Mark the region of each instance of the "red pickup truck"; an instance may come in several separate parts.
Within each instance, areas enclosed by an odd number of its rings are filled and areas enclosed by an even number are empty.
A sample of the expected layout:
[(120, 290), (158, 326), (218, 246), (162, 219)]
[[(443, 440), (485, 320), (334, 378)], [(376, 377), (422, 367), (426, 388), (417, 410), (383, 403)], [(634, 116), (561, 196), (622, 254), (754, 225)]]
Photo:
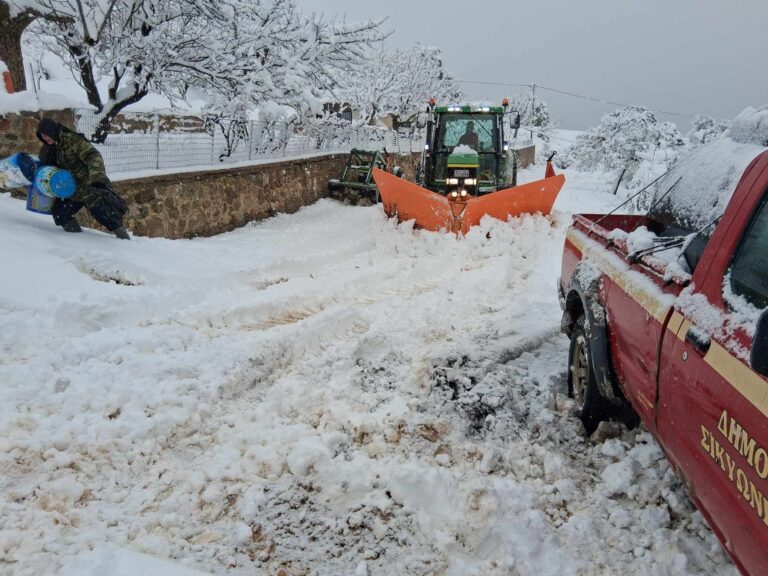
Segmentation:
[(667, 176), (658, 200), (647, 216), (576, 214), (566, 236), (559, 287), (563, 330), (570, 338), (568, 384), (588, 433), (603, 419), (638, 416), (658, 441), (690, 494), (742, 574), (768, 575), (768, 151), (762, 146), (738, 144), (726, 138), (712, 148), (705, 147)]

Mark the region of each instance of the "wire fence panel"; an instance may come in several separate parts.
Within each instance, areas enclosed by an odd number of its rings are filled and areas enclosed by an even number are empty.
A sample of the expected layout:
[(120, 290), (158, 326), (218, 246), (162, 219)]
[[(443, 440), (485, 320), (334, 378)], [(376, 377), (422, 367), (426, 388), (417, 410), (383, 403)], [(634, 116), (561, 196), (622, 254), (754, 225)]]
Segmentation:
[[(417, 132), (405, 136), (391, 130), (368, 126), (357, 126), (344, 122), (299, 126), (286, 122), (242, 122), (234, 124), (193, 116), (162, 115), (158, 113), (122, 113), (115, 119), (105, 142), (94, 146), (102, 153), (109, 174), (133, 173), (138, 171), (180, 169), (201, 166), (210, 167), (236, 163), (330, 153), (345, 153), (354, 148), (385, 151), (390, 153), (407, 154), (421, 150), (422, 136)], [(99, 118), (93, 110), (76, 110), (77, 130), (89, 137), (96, 131)]]

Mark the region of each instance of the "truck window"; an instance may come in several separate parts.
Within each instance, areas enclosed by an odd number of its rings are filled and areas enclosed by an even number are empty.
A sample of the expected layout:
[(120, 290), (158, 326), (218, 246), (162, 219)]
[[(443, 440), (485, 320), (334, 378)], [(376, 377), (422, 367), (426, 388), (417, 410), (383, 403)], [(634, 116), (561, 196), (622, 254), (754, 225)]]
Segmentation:
[(756, 307), (760, 309), (768, 307), (768, 211), (766, 198), (764, 198), (761, 205), (751, 223), (735, 255), (731, 269), (731, 287), (734, 293), (742, 296)]

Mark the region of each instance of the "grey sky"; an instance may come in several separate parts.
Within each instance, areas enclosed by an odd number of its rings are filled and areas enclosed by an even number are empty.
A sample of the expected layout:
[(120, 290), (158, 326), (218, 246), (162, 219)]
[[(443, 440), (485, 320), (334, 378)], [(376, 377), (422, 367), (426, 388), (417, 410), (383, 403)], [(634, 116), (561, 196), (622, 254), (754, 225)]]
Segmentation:
[[(622, 103), (646, 105), (651, 108), (682, 113), (699, 113), (730, 119), (747, 106), (768, 105), (768, 0), (527, 0), (445, 1), (389, 0), (298, 0), (303, 9), (334, 15), (346, 14), (349, 21), (387, 16), (386, 27), (395, 32), (388, 42), (394, 46), (409, 46), (418, 42), (442, 48), (446, 67), (459, 79), (527, 84), (532, 83)], [(543, 97), (563, 128), (583, 128), (597, 124), (602, 115), (616, 108), (540, 90), (536, 92)], [(462, 84), (469, 100), (497, 100), (517, 89), (512, 88)], [(662, 115), (659, 119), (675, 121), (686, 130), (688, 119)]]

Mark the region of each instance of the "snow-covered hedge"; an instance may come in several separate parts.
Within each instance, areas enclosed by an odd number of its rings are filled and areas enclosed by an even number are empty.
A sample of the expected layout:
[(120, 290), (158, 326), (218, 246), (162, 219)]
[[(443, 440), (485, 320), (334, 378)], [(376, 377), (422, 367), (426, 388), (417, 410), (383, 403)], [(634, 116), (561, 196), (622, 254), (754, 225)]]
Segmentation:
[(720, 137), (729, 128), (730, 124), (728, 121), (713, 118), (701, 115), (696, 115), (692, 121), (692, 126), (688, 136), (689, 145), (698, 146), (712, 141)]
[(755, 109), (749, 106), (737, 116), (732, 123), (729, 134), (734, 141), (747, 144), (754, 144), (762, 146), (768, 146), (768, 105)]

